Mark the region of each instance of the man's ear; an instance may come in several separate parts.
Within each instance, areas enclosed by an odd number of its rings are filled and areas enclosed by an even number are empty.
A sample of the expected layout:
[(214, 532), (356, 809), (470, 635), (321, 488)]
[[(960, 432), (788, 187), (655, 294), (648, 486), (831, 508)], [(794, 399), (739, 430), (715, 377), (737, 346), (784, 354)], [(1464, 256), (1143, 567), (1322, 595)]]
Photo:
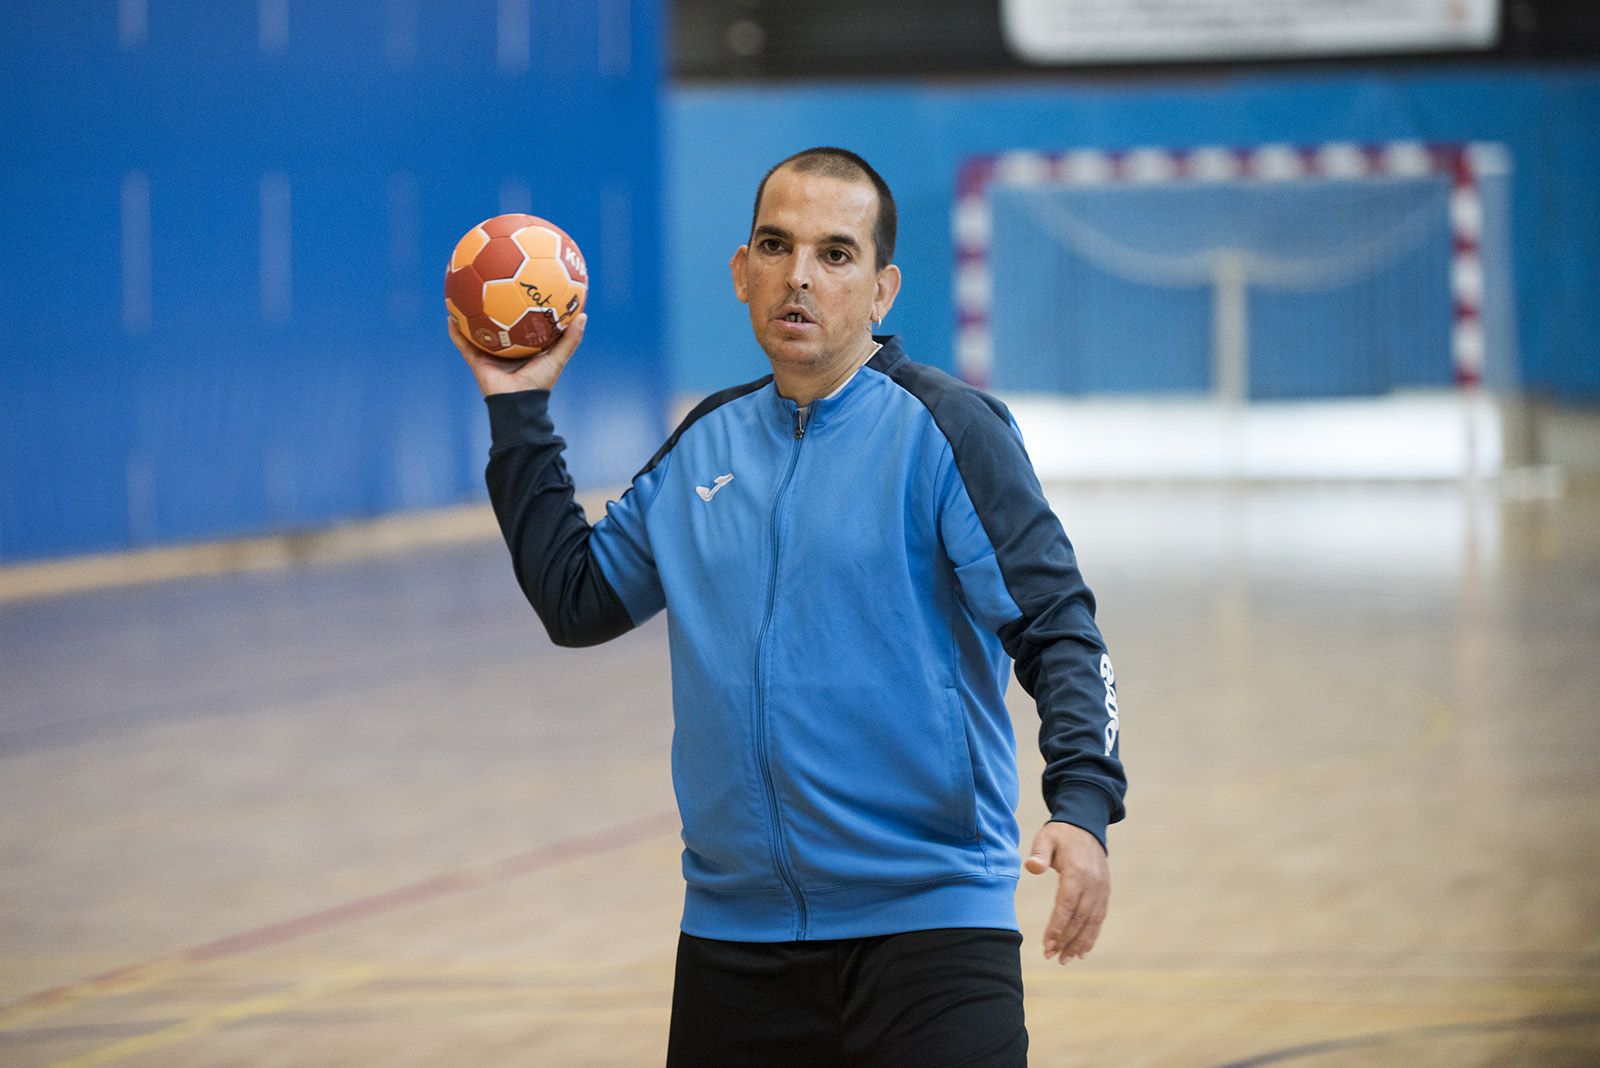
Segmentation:
[(901, 286), (901, 274), (897, 265), (889, 264), (878, 272), (874, 297), (872, 317), (874, 321), (881, 321), (886, 317), (893, 305)]
[(741, 245), (735, 252), (730, 261), (730, 266), (736, 298), (742, 303), (748, 304), (749, 297), (746, 276), (746, 268), (748, 252), (748, 245)]

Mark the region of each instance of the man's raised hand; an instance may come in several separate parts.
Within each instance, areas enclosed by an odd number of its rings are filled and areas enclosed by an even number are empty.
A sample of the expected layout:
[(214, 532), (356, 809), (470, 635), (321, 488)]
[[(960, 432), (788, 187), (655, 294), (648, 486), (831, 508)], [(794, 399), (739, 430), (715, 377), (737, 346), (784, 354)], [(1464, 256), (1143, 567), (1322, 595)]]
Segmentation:
[(449, 337), (471, 369), (483, 395), (552, 388), (581, 341), (586, 326), (587, 314), (579, 314), (567, 328), (559, 340), (548, 349), (532, 357), (520, 358), (497, 357), (479, 348), (460, 332), (453, 319), (447, 319)]

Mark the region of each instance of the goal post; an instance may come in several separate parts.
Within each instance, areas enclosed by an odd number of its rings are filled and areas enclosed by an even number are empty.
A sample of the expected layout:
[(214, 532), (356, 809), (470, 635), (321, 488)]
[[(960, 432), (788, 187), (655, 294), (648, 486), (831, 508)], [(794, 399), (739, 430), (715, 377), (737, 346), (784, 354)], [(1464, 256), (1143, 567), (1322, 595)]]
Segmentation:
[[(1282, 421), (1264, 405), (1323, 406), (1324, 411), (1432, 426), (1441, 403), (1482, 423), (1482, 385), (1497, 395), (1515, 394), (1518, 380), (1509, 257), (1508, 153), (1497, 144), (1396, 142), (1010, 153), (969, 158), (959, 170), (954, 213), (957, 369), (964, 379), (1033, 404), (1071, 401), (1080, 420), (1104, 409), (1155, 402), (1171, 417), (1186, 399), (1202, 423), (1231, 411), (1265, 427)], [(1390, 477), (1443, 477), (1499, 465), (1497, 430), (1477, 425), (1422, 464), (1397, 462)], [(1234, 425), (1217, 432), (1234, 443), (1205, 472), (1295, 477), (1282, 456), (1263, 465), (1248, 444), (1262, 429)], [(1350, 473), (1383, 477), (1383, 463), (1362, 462)], [(1321, 477), (1341, 469), (1336, 460), (1308, 465)], [(1403, 411), (1413, 399), (1427, 410)]]

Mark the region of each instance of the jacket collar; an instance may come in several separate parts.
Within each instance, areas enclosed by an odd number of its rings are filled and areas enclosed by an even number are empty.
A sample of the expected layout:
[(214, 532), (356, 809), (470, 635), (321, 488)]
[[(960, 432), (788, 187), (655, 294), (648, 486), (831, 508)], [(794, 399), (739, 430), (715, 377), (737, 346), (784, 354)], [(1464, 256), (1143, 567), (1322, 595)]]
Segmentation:
[(892, 367), (906, 358), (897, 335), (873, 335), (873, 340), (880, 344), (880, 349), (865, 365), (877, 371), (886, 372)]
[[(864, 384), (871, 378), (858, 369), (843, 386), (833, 395), (815, 400), (809, 405), (804, 426), (809, 431), (824, 424), (851, 403), (853, 397), (861, 394)], [(906, 358), (896, 335), (873, 335), (873, 339), (882, 347), (861, 367), (881, 372)], [(787, 426), (793, 426), (797, 419), (798, 405), (793, 401), (778, 394), (775, 381), (770, 385), (775, 406)]]

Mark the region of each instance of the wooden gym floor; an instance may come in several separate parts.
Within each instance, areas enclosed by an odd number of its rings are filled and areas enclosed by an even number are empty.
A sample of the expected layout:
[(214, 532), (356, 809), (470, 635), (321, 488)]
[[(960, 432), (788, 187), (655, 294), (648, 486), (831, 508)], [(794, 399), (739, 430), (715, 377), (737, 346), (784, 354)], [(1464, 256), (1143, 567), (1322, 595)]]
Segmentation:
[[(502, 545), (485, 539), (352, 559), (0, 603), (0, 1065), (650, 1065), (662, 1060), (681, 884), (666, 754), (670, 728), (664, 621), (591, 651), (550, 648), (518, 593)], [(1052, 495), (1096, 591), (1119, 675), (1130, 819), (1112, 831), (1113, 911), (1096, 952), (1063, 969), (1038, 956), (1051, 883), (1025, 875), (1020, 896), (1034, 1065), (1595, 1065), (1600, 1051), (1600, 497), (1515, 502), (1451, 487), (1074, 489)], [(1032, 707), (1014, 683), (1011, 696), (1024, 764), (1023, 835), (1041, 820)]]

